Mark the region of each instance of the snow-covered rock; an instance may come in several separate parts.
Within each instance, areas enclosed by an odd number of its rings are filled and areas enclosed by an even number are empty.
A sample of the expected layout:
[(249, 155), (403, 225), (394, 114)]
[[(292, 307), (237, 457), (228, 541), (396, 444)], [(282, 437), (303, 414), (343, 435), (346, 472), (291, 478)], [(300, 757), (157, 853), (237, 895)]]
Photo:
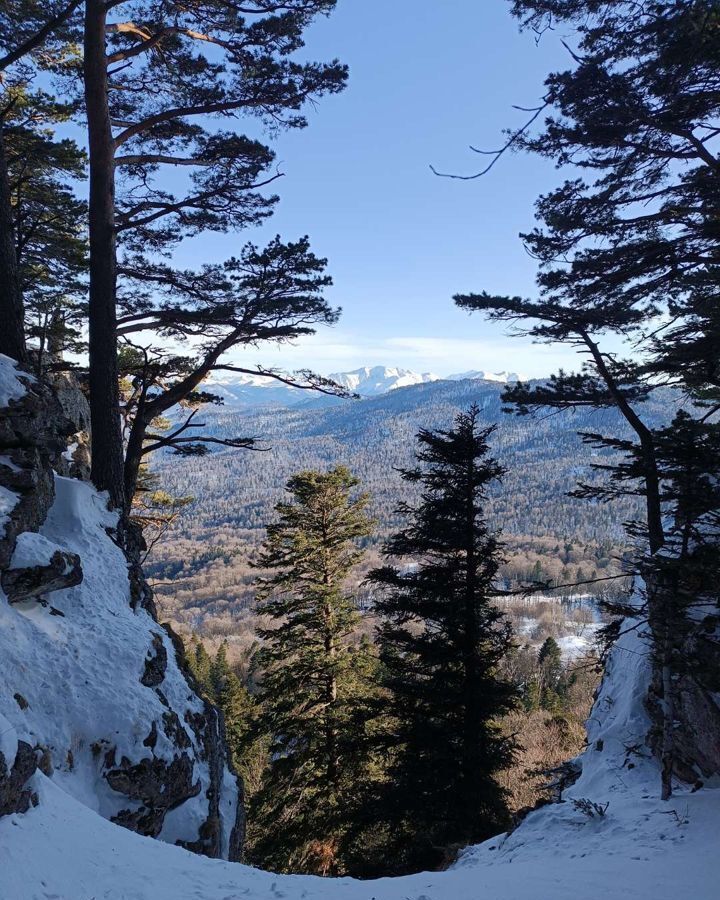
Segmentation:
[(170, 636), (143, 607), (132, 610), (128, 560), (110, 537), (117, 525), (117, 514), (108, 511), (105, 497), (84, 482), (56, 477), (56, 497), (39, 534), (20, 534), (11, 566), (39, 565), (61, 553), (80, 558), (84, 577), (78, 586), (52, 592), (52, 609), (26, 604), (11, 606), (0, 591), (0, 717), (12, 728), (16, 739), (44, 755), (54, 786), (97, 815), (138, 831), (214, 855), (237, 856), (242, 836), (243, 816), (235, 780), (228, 773), (214, 710), (198, 697), (180, 667)]

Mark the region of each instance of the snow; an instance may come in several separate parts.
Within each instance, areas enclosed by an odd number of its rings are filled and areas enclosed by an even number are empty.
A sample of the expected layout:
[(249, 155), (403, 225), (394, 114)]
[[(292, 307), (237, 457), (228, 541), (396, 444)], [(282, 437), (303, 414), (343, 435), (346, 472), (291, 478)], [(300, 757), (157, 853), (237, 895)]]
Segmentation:
[(569, 634), (556, 639), (563, 658), (566, 660), (572, 661), (587, 655), (596, 649), (596, 644), (597, 632), (601, 626), (596, 623), (589, 623), (583, 627), (583, 634)]
[(447, 376), (447, 380), (457, 381), (466, 380), (480, 380), (504, 383), (511, 383), (521, 381), (527, 381), (526, 377), (518, 373), (505, 371), (493, 373), (481, 370), (474, 370)]
[(62, 453), (62, 457), (66, 460), (70, 462), (74, 462), (74, 454), (77, 449), (79, 445), (78, 442), (72, 442), (67, 446), (66, 450)]
[[(22, 534), (12, 565), (42, 564), (58, 549), (80, 555), (84, 577), (81, 585), (52, 593), (52, 606), (64, 615), (52, 615), (38, 604), (9, 605), (0, 590), (0, 716), (15, 730), (18, 739), (50, 749), (54, 772), (50, 791), (61, 791), (92, 816), (91, 832), (98, 828), (101, 816), (108, 819), (132, 804), (126, 797), (112, 790), (101, 775), (102, 758), (106, 750), (114, 745), (118, 761), (124, 756), (135, 762), (152, 754), (143, 743), (154, 721), (161, 722), (166, 708), (157, 692), (139, 683), (154, 635), (160, 637), (168, 653), (168, 666), (161, 690), (182, 722), (186, 713), (203, 713), (203, 703), (190, 690), (175, 661), (173, 649), (167, 634), (144, 610), (132, 611), (126, 558), (105, 531), (117, 525), (117, 515), (107, 510), (107, 496), (96, 492), (90, 484), (56, 476), (56, 499), (39, 534)], [(207, 764), (196, 764), (193, 778), (201, 781), (201, 795), (184, 803), (174, 813), (171, 832), (160, 836), (165, 839), (197, 839), (197, 826), (205, 819), (205, 795), (210, 783)], [(171, 760), (177, 750), (159, 727), (155, 754)], [(0, 887), (0, 898), (14, 900), (24, 894)], [(222, 800), (235, 810), (237, 791), (230, 789)], [(28, 700), (29, 706), (22, 710), (13, 698), (16, 691)], [(194, 732), (188, 728), (188, 736), (202, 758)], [(227, 847), (230, 830), (223, 833)], [(68, 893), (68, 900), (81, 895)]]
[(54, 554), (63, 549), (39, 533), (23, 532), (18, 537), (16, 545), (10, 564), (9, 569), (17, 569), (48, 566)]
[(15, 729), (5, 717), (0, 714), (0, 754), (2, 754), (6, 767), (10, 770), (14, 762), (17, 750), (17, 735)]
[[(177, 847), (138, 836), (100, 818), (64, 780), (35, 774), (33, 786), (40, 796), (39, 806), (26, 814), (0, 818), (0, 845), (5, 863), (0, 868), (0, 897), (14, 900), (260, 900), (550, 900), (715, 900), (720, 870), (716, 839), (720, 828), (720, 790), (707, 787), (693, 793), (680, 787), (670, 802), (659, 801), (659, 770), (643, 745), (650, 724), (643, 704), (651, 671), (642, 626), (631, 622), (614, 649), (588, 727), (588, 748), (578, 759), (583, 774), (565, 793), (563, 803), (545, 806), (527, 816), (516, 830), (467, 850), (449, 871), (367, 882), (299, 876), (281, 876), (240, 865), (195, 856)], [(588, 817), (571, 802), (583, 798), (607, 807), (604, 815)]]
[(4, 455), (0, 455), (0, 466), (4, 466), (14, 473), (19, 473), (23, 470), (17, 465), (13, 461), (10, 456)]
[(0, 354), (0, 408), (7, 407), (12, 400), (18, 400), (26, 393), (26, 389), (19, 377), (19, 375), (24, 379), (31, 382), (35, 380), (33, 376), (24, 372), (18, 373), (18, 363), (14, 360), (4, 354)]
[(5, 536), (6, 526), (9, 520), (9, 514), (19, 502), (19, 495), (0, 484), (0, 540)]
[(329, 377), (349, 390), (358, 394), (363, 397), (378, 396), (400, 388), (440, 380), (440, 377), (432, 373), (417, 373), (403, 368), (379, 366), (365, 367), (346, 373), (333, 373)]

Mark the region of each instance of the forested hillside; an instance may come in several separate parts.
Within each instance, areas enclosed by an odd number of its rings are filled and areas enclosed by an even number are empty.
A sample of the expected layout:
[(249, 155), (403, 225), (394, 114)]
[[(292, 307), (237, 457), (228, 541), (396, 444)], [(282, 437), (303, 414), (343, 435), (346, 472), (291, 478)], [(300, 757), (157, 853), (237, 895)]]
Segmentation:
[[(244, 434), (257, 437), (268, 452), (226, 449), (199, 457), (162, 456), (155, 467), (163, 487), (175, 496), (192, 496), (194, 501), (182, 509), (171, 530), (153, 550), (147, 563), (166, 614), (186, 629), (228, 634), (231, 619), (252, 603), (253, 573), (248, 564), (290, 476), (299, 469), (324, 469), (337, 462), (349, 467), (371, 496), (369, 509), (377, 524), (368, 542), (375, 551), (401, 518), (395, 513), (400, 502), (414, 500), (417, 490), (401, 478), (397, 470), (412, 463), (416, 430), (448, 426), (457, 412), (477, 401), (483, 425), (498, 424), (491, 440), (493, 449), (509, 470), (501, 482), (490, 490), (489, 513), (493, 527), (501, 528), (511, 556), (502, 572), (514, 580), (549, 580), (561, 584), (619, 575), (627, 541), (621, 522), (638, 516), (640, 504), (632, 497), (611, 505), (583, 503), (567, 495), (580, 481), (597, 482), (603, 477), (591, 467), (611, 461), (615, 453), (590, 449), (578, 436), (578, 431), (608, 431), (624, 437), (628, 431), (614, 409), (524, 417), (503, 414), (502, 385), (480, 379), (419, 384), (376, 397), (356, 400), (310, 399), (300, 408), (243, 411), (219, 408), (202, 411), (210, 432), (217, 435)], [(645, 405), (649, 419), (659, 425), (670, 417), (672, 406), (681, 401), (669, 392), (654, 395)], [(613, 588), (614, 580), (577, 589), (596, 592)]]

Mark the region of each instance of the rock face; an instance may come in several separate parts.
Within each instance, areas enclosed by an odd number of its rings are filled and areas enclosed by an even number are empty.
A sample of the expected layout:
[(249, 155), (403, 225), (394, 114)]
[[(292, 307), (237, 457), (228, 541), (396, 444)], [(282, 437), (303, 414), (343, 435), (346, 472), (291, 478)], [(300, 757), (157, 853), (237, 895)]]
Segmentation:
[[(675, 724), (673, 736), (674, 750), (674, 774), (686, 783), (699, 785), (710, 779), (720, 779), (720, 615), (706, 615), (702, 628), (691, 637), (683, 648), (683, 658), (694, 661), (698, 675), (682, 674), (675, 680), (674, 710)], [(648, 740), (654, 751), (659, 753), (662, 740), (662, 682), (657, 671), (648, 694), (647, 707), (653, 723)]]
[(30, 745), (23, 741), (19, 741), (14, 759), (10, 765), (4, 754), (0, 751), (0, 816), (16, 813), (26, 812), (37, 803), (37, 798), (33, 790), (28, 786), (30, 779), (38, 767), (35, 753)]
[(53, 554), (47, 565), (38, 565), (21, 568), (8, 568), (0, 576), (0, 583), (10, 603), (42, 598), (50, 592), (76, 586), (82, 581), (83, 574), (79, 555), (57, 550)]
[[(12, 376), (25, 390), (20, 397), (11, 400), (0, 416), (0, 485), (17, 497), (14, 507), (7, 511), (4, 532), (0, 529), (0, 571), (8, 567), (18, 534), (28, 531), (36, 531), (45, 518), (54, 498), (54, 479), (53, 472), (67, 446), (66, 438), (74, 432), (74, 425), (65, 414), (57, 397), (48, 385), (39, 382), (31, 375), (15, 368), (12, 363)], [(0, 360), (6, 370), (10, 368), (7, 356)]]
[[(63, 790), (123, 827), (211, 856), (237, 860), (241, 856), (244, 831), (243, 791), (229, 765), (221, 714), (201, 697), (186, 667), (180, 640), (157, 624), (153, 596), (139, 564), (142, 536), (130, 527), (120, 532), (118, 517), (89, 483), (67, 475), (87, 475), (89, 461), (78, 448), (87, 447), (87, 405), (81, 392), (69, 380), (42, 384), (0, 356), (0, 726), (0, 779), (0, 815), (25, 812), (36, 800), (36, 770), (62, 784)], [(2, 736), (12, 733), (10, 745)]]

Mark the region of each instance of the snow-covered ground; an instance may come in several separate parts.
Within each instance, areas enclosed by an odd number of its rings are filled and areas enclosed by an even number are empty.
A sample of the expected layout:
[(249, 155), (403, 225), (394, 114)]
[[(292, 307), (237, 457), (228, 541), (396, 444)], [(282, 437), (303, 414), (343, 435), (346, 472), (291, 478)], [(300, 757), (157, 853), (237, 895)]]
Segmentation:
[[(274, 875), (240, 865), (200, 858), (179, 848), (138, 836), (108, 822), (65, 790), (63, 782), (37, 774), (34, 782), (41, 799), (38, 808), (0, 820), (0, 896), (5, 900), (305, 900), (685, 900), (717, 900), (720, 880), (720, 786), (692, 792), (680, 787), (671, 802), (660, 802), (658, 769), (642, 745), (649, 724), (642, 704), (648, 677), (646, 646), (635, 630), (622, 637), (613, 654), (588, 727), (589, 747), (579, 760), (583, 765), (579, 780), (565, 792), (565, 802), (546, 806), (529, 815), (514, 832), (469, 849), (450, 871), (366, 882)], [(605, 810), (603, 815), (586, 815), (573, 801), (589, 800)]]

